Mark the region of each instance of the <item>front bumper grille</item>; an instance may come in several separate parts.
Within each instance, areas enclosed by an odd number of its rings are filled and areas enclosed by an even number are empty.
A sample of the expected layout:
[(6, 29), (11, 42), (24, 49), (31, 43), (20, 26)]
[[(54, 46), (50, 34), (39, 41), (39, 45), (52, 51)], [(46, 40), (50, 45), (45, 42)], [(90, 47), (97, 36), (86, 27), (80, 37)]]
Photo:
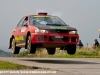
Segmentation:
[(38, 36), (38, 40), (41, 41), (46, 41), (47, 37), (42, 35), (40, 36)]
[[(63, 36), (63, 38), (56, 38), (56, 36), (49, 36), (49, 37), (48, 41), (52, 41), (53, 43), (53, 41), (62, 42), (69, 42), (69, 39), (72, 40), (70, 42), (76, 42), (77, 37), (76, 39), (76, 37), (72, 37), (70, 38), (67, 36)], [(47, 36), (40, 35), (42, 36), (38, 36), (38, 41), (46, 41), (47, 40)], [(61, 37), (61, 36), (60, 35), (60, 37)]]
[(68, 30), (49, 30), (50, 33), (68, 33)]
[(49, 39), (49, 41), (53, 41), (64, 42), (68, 42), (68, 38), (69, 37), (65, 36), (62, 38), (55, 38), (55, 36), (50, 36)]
[(71, 37), (71, 42), (76, 42), (76, 37)]

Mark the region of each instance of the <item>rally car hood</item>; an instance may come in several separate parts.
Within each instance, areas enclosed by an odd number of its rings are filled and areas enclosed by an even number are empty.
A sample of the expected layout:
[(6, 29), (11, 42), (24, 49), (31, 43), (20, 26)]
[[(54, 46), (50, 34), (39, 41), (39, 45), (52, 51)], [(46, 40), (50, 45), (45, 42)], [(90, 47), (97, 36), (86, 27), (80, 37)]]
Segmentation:
[(66, 25), (67, 26), (56, 26), (44, 25), (37, 25), (36, 27), (40, 29), (53, 30), (51, 29), (56, 30), (54, 29), (61, 30), (72, 30), (77, 31), (77, 29)]

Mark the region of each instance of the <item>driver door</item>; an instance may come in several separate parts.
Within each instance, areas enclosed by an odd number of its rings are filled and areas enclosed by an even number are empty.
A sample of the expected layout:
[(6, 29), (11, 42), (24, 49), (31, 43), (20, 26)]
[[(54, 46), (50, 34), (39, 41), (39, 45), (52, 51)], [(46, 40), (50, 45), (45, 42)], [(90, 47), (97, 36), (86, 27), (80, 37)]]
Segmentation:
[(21, 44), (25, 44), (27, 32), (28, 26), (28, 17), (26, 16), (23, 21), (22, 25), (19, 29), (19, 36), (20, 42)]
[(20, 43), (20, 34), (19, 36), (20, 32), (20, 28), (22, 27), (23, 22), (25, 18), (24, 16), (19, 22), (16, 28), (15, 29), (14, 34), (16, 34), (15, 37), (16, 44)]

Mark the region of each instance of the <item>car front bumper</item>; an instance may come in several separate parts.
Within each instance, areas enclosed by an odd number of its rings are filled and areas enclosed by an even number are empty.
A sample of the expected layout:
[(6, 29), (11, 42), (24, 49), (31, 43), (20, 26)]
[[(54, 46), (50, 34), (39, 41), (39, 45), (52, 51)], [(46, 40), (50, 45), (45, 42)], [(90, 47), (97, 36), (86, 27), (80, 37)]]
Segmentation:
[(32, 33), (34, 34), (31, 34), (31, 40), (32, 44), (37, 44), (50, 45), (57, 45), (61, 46), (62, 45), (73, 44), (77, 44), (77, 42), (79, 38), (78, 34), (55, 34), (57, 33), (53, 34), (55, 33), (51, 34), (38, 34), (40, 33), (36, 34)]

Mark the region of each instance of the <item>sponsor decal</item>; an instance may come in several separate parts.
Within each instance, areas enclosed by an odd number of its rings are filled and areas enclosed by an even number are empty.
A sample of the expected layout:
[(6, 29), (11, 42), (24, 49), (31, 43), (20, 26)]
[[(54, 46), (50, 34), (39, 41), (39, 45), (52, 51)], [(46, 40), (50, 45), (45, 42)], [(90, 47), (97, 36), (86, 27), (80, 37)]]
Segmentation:
[(57, 29), (66, 30), (68, 28), (62, 27), (57, 27), (53, 26), (49, 28), (53, 29)]
[(42, 18), (46, 17), (55, 18), (52, 16), (34, 16), (34, 18)]
[(19, 37), (15, 37), (15, 41), (18, 42), (23, 41), (24, 40), (24, 36), (17, 36)]

